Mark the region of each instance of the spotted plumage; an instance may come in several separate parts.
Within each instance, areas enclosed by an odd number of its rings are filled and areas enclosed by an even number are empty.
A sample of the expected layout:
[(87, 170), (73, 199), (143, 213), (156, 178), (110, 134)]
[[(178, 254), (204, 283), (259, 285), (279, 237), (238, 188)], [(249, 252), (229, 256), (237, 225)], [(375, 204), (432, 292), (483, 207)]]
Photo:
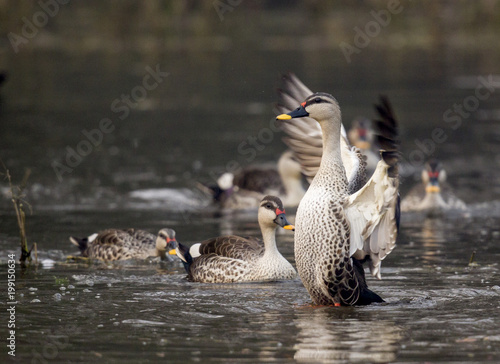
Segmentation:
[(299, 108), (286, 114), (279, 115), (277, 118), (293, 125), (290, 119), (308, 117), (313, 119), (321, 126), (322, 147), (321, 160), (310, 186), (298, 207), (296, 218), (295, 255), (298, 272), (314, 303), (321, 305), (333, 304), (340, 305), (368, 304), (372, 302), (383, 302), (382, 298), (368, 289), (366, 283), (361, 262), (368, 259), (373, 276), (380, 277), (380, 262), (394, 247), (397, 234), (398, 216), (398, 189), (396, 129), (395, 121), (388, 101), (383, 98), (378, 110), (382, 119), (379, 128), (381, 134), (379, 142), (383, 146), (382, 157), (371, 179), (357, 190), (352, 187), (358, 173), (355, 168), (350, 172), (346, 171), (343, 142), (340, 107), (334, 97), (324, 93), (315, 93), (306, 98)]
[(159, 231), (158, 235), (156, 236), (144, 230), (130, 229), (121, 230), (117, 229), (108, 229), (92, 235), (86, 238), (82, 238), (70, 237), (70, 242), (79, 247), (82, 257), (93, 258), (108, 261), (135, 259), (144, 259), (151, 257), (159, 256), (163, 259), (170, 259), (166, 253), (167, 243), (175, 240), (175, 230), (166, 228)]
[(272, 281), (296, 278), (296, 271), (288, 261), (281, 255), (277, 249), (275, 237), (275, 231), (278, 226), (288, 229), (294, 229), (287, 221), (283, 205), (280, 199), (274, 196), (265, 196), (260, 203), (258, 214), (258, 219), (264, 240), (253, 238), (245, 238), (233, 235), (218, 237), (206, 240), (189, 248), (177, 243), (175, 252), (183, 261), (190, 280), (198, 282), (213, 283), (221, 283), (259, 281)]

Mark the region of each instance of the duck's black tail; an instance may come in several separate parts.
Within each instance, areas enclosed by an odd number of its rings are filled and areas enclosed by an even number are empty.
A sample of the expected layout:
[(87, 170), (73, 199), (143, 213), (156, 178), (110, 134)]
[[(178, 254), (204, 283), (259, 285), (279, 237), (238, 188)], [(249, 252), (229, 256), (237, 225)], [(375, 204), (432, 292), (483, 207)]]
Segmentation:
[[(176, 253), (181, 260), (188, 275), (190, 274), (190, 267), (193, 261), (193, 259), (190, 253), (190, 248), (182, 244), (175, 241), (172, 247), (174, 249), (175, 249)], [(170, 251), (169, 252), (169, 254), (173, 254)]]
[(83, 238), (79, 238), (71, 236), (69, 239), (71, 243), (77, 246), (80, 250), (82, 254), (84, 254), (88, 246), (89, 241), (88, 237)]
[(358, 300), (354, 305), (367, 305), (376, 302), (385, 302), (379, 295), (368, 289), (366, 282), (364, 270), (362, 262), (354, 258), (352, 258), (354, 270), (360, 285), (360, 295)]

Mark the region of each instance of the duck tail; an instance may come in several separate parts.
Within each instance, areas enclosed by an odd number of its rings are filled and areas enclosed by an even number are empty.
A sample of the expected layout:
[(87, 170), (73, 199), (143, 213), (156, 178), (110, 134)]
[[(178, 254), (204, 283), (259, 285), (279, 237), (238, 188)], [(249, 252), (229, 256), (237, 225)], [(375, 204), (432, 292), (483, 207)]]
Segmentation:
[(364, 288), (360, 293), (360, 294), (359, 298), (355, 305), (367, 305), (373, 303), (380, 303), (385, 302), (379, 295), (367, 288)]
[(179, 243), (176, 244), (178, 244), (177, 249), (177, 253), (179, 254), (185, 269), (188, 275), (190, 274), (190, 268), (193, 261), (193, 257), (191, 256), (190, 249), (184, 245)]
[(368, 305), (372, 303), (379, 302), (377, 303), (385, 302), (379, 295), (369, 289), (366, 283), (365, 275), (364, 270), (362, 263), (368, 259), (363, 260), (359, 260), (352, 258), (353, 265), (358, 281), (360, 285), (360, 294), (358, 299), (354, 305)]
[(86, 238), (79, 238), (71, 236), (69, 239), (71, 243), (77, 246), (80, 250), (82, 254), (84, 253), (88, 246), (89, 240), (86, 236)]

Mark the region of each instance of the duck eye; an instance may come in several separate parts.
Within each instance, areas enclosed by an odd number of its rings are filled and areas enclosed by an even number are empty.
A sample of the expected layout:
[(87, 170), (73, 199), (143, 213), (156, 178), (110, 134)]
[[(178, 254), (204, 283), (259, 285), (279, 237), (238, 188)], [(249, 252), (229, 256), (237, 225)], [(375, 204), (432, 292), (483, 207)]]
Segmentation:
[(317, 103), (320, 103), (322, 100), (320, 98), (316, 98), (314, 101)]
[(266, 207), (266, 208), (271, 209), (272, 208), (271, 204), (267, 204)]

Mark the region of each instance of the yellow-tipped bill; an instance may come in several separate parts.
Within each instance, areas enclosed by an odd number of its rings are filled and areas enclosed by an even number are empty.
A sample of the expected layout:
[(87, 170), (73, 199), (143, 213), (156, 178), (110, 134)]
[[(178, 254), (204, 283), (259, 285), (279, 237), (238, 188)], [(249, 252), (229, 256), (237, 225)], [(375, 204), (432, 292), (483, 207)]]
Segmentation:
[(354, 142), (355, 147), (359, 148), (360, 149), (369, 149), (371, 148), (371, 144), (369, 142), (363, 141), (359, 141), (355, 143)]
[(429, 193), (439, 193), (440, 191), (440, 187), (438, 186), (430, 185), (432, 186), (427, 186), (426, 188), (426, 192)]
[(176, 255), (177, 253), (176, 249), (172, 249), (170, 250), (169, 250), (168, 254), (171, 255)]
[(282, 227), (287, 230), (293, 230), (291, 231), (295, 230), (295, 229), (294, 225), (286, 225)]
[(276, 118), (276, 119), (281, 120), (289, 120), (293, 118), (290, 115), (286, 114), (280, 114), (282, 115), (278, 115)]

